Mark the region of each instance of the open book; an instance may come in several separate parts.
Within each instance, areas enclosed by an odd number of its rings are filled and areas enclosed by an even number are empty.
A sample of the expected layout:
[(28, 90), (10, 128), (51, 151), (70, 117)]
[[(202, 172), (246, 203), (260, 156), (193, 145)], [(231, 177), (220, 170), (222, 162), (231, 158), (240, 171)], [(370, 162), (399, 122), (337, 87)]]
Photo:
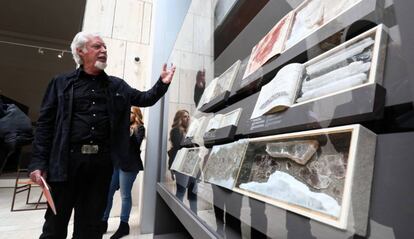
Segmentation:
[(242, 110), (243, 109), (239, 108), (237, 109), (232, 111), (225, 114), (217, 114), (209, 121), (207, 126), (205, 132), (209, 132), (209, 131), (218, 129), (233, 125), (237, 126)]
[(268, 61), (272, 58), (276, 56), (281, 54), (284, 49), (285, 42), (288, 36), (290, 27), (292, 23), (294, 12), (292, 11), (284, 16), (254, 47), (251, 52), (250, 56), (243, 78), (244, 79), (257, 70)]
[(230, 92), (232, 88), (233, 84), (238, 72), (241, 62), (242, 61), (238, 60), (236, 62), (223, 73), (218, 77), (212, 80), (210, 84), (208, 85), (203, 94), (199, 103), (199, 107), (200, 109), (203, 105), (208, 103), (214, 99), (227, 91)]
[(274, 78), (267, 84), (263, 86), (261, 90), (252, 114), (251, 119), (259, 117), (265, 114), (277, 112), (284, 110), (292, 105), (295, 101), (300, 89), (303, 76), (304, 68), (303, 64), (296, 63), (292, 63), (287, 65), (280, 69)]

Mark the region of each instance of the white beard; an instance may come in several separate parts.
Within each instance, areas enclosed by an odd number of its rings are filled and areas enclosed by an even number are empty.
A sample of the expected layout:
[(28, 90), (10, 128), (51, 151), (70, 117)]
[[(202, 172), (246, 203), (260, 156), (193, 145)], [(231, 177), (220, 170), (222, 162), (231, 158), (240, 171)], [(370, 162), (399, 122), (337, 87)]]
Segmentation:
[(95, 67), (101, 70), (103, 70), (107, 67), (107, 63), (102, 62), (98, 61), (96, 61), (94, 65)]

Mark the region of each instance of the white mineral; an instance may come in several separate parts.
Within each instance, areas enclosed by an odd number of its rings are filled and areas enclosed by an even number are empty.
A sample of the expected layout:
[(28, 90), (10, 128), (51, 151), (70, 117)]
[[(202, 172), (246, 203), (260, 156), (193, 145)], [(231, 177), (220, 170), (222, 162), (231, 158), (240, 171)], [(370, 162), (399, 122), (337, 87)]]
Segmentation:
[(323, 75), (308, 81), (303, 82), (302, 88), (302, 92), (304, 92), (318, 88), (330, 83), (341, 80), (348, 77), (356, 74), (361, 73), (367, 72), (370, 68), (371, 63), (367, 62), (365, 63), (361, 61), (356, 61), (358, 62), (353, 62), (347, 66), (340, 68)]
[(300, 98), (297, 99), (297, 102), (301, 102), (318, 97), (319, 97), (335, 92), (349, 88), (359, 85), (363, 83), (367, 80), (367, 75), (364, 73), (359, 73), (359, 74), (328, 84), (322, 87), (305, 92), (303, 94)]
[(374, 44), (374, 40), (370, 37), (362, 40), (344, 49), (334, 53), (334, 54), (326, 58), (311, 65), (307, 66), (306, 71), (308, 75), (313, 79), (316, 75), (320, 75), (327, 72), (331, 71), (337, 68), (336, 65), (340, 64), (345, 61), (349, 58), (358, 54), (362, 53), (364, 49)]
[(271, 156), (275, 158), (288, 158), (294, 161), (299, 164), (305, 165), (314, 154), (318, 148), (319, 144), (317, 140), (296, 140), (294, 141), (284, 142), (266, 143), (266, 152)]
[(339, 217), (341, 207), (334, 198), (324, 193), (312, 192), (307, 186), (290, 175), (284, 172), (276, 171), (269, 178), (267, 182), (262, 183), (252, 182), (240, 184), (240, 188), (288, 203), (298, 205), (306, 208), (324, 213), (335, 217)]

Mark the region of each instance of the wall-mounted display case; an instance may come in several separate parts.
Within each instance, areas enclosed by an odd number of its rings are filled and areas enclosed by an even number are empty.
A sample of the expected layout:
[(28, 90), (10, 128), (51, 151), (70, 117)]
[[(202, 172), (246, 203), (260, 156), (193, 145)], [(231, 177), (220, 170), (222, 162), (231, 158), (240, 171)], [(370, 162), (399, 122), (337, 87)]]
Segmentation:
[[(176, 110), (186, 109), (195, 123), (187, 130), (187, 143), (183, 142), (172, 169), (183, 172), (185, 168), (193, 168), (194, 156), (188, 159), (179, 152), (196, 150), (200, 145), (209, 148), (209, 154), (197, 163), (201, 171), (185, 174), (194, 179), (185, 189), (185, 197), (181, 197), (179, 185), (172, 178), (169, 170), (161, 171), (162, 176), (157, 188), (160, 199), (194, 238), (408, 238), (414, 233), (409, 221), (414, 215), (411, 205), (414, 194), (405, 187), (414, 177), (410, 170), (414, 165), (409, 159), (414, 152), (409, 144), (414, 138), (410, 131), (414, 130), (413, 80), (408, 73), (411, 63), (405, 56), (405, 50), (410, 48), (412, 42), (402, 41), (404, 35), (414, 35), (406, 19), (411, 19), (406, 1), (346, 0), (264, 1), (254, 7), (252, 1), (244, 0), (236, 1), (215, 32), (213, 27), (215, 5), (201, 1), (193, 1), (170, 60), (177, 63), (179, 89), (168, 104), (168, 125), (172, 125)], [(294, 84), (291, 103), (286, 107), (268, 110), (253, 115), (258, 102), (270, 102), (288, 90), (289, 85), (276, 82), (265, 90), (276, 78), (290, 84), (296, 73), (299, 82)], [(194, 102), (196, 91), (195, 81), (198, 71), (205, 71), (203, 94), (207, 101)], [(228, 116), (232, 123), (223, 128), (212, 123), (223, 121), (213, 116)], [(212, 94), (218, 84), (226, 85), (219, 94)], [(216, 43), (221, 50), (214, 56), (213, 47)], [(170, 150), (169, 139), (165, 139), (167, 145), (164, 151)], [(265, 99), (259, 99), (261, 93), (267, 91)], [(222, 42), (212, 42), (214, 39), (227, 39)]]

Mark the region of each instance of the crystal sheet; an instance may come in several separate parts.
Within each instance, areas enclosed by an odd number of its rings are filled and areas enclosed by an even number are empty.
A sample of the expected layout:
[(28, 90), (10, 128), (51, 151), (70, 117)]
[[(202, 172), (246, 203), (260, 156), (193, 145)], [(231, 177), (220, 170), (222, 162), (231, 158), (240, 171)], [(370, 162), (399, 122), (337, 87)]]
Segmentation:
[[(334, 217), (338, 217), (341, 209), (350, 144), (352, 132), (339, 132), (335, 133), (306, 136), (299, 136), (291, 139), (277, 140), (267, 139), (263, 141), (258, 141), (250, 142), (247, 148), (245, 158), (241, 166), (239, 175), (236, 183), (236, 187), (256, 193), (269, 198), (279, 200), (324, 213)], [(310, 159), (303, 165), (298, 163), (287, 157), (273, 157), (268, 154), (268, 146), (273, 144), (286, 145), (297, 142), (313, 142), (316, 141), (319, 146)]]
[(204, 167), (203, 172), (203, 177), (205, 181), (211, 183), (230, 189), (232, 189), (238, 172), (241, 161), (243, 160), (248, 143), (246, 140), (240, 140), (229, 144), (219, 145), (214, 146)]
[(266, 146), (266, 152), (271, 156), (275, 158), (288, 158), (292, 160), (301, 165), (305, 165), (314, 154), (318, 148), (319, 144), (317, 140), (309, 140), (305, 141), (292, 141), (286, 142), (268, 143)]
[(197, 148), (193, 148), (187, 149), (186, 153), (180, 168), (179, 171), (180, 172), (187, 175), (195, 177), (198, 173), (201, 167), (200, 163), (204, 162), (204, 158), (208, 153), (208, 149), (203, 147), (199, 147)]

